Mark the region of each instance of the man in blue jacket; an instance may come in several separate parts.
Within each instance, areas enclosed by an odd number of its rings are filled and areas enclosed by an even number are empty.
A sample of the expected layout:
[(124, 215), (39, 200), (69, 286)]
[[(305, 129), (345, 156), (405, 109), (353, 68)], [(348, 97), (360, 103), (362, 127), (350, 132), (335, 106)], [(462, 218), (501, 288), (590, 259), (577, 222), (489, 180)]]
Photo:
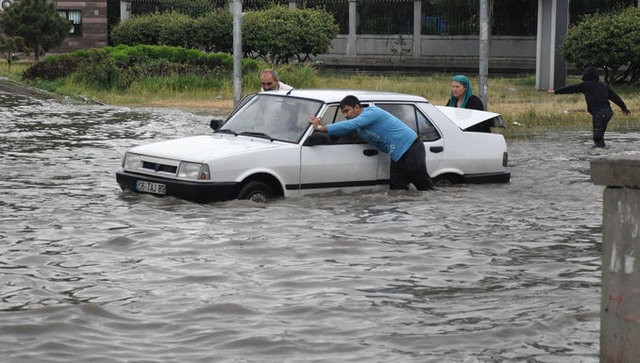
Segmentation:
[(426, 190), (435, 189), (432, 181), (428, 174), (426, 166), (426, 154), (424, 145), (415, 132), (400, 120), (388, 112), (376, 106), (363, 107), (357, 97), (349, 95), (342, 100), (339, 107), (347, 120), (323, 126), (322, 118), (312, 117), (309, 122), (314, 125), (315, 130), (327, 133), (331, 136), (340, 136), (356, 131), (361, 138), (371, 144), (379, 150), (389, 155), (391, 159), (390, 172), (390, 189), (408, 189), (410, 182), (419, 190)]

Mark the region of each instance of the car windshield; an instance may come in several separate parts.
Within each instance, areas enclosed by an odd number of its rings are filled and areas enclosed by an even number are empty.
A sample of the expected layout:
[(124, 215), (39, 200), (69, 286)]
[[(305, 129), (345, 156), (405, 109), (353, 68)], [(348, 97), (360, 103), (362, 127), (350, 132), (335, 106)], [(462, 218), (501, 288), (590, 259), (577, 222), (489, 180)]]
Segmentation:
[(298, 143), (309, 126), (308, 119), (317, 113), (322, 105), (320, 101), (304, 99), (281, 95), (256, 94), (253, 98), (246, 102), (242, 108), (233, 114), (230, 119), (217, 131), (256, 137), (262, 137), (267, 139)]

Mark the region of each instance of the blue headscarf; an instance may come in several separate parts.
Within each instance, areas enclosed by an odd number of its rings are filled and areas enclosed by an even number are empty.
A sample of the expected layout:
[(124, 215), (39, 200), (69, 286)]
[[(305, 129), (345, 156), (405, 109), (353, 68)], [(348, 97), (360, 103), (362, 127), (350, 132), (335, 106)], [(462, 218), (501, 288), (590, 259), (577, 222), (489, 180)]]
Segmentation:
[[(466, 88), (463, 98), (460, 108), (465, 108), (468, 100), (472, 94), (472, 89), (469, 80), (466, 76), (462, 75), (457, 75), (452, 78), (452, 81), (455, 81), (463, 85)], [(457, 107), (457, 97), (452, 94), (451, 94), (449, 102), (446, 106)]]

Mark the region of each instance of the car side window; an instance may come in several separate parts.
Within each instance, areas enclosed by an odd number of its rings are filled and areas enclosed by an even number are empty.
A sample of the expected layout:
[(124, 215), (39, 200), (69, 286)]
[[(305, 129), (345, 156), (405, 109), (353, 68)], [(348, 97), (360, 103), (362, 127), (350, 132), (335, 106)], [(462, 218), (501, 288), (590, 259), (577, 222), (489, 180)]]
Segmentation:
[[(323, 116), (323, 119), (326, 124), (329, 124), (344, 121), (346, 120), (343, 113), (339, 109), (338, 105), (330, 105), (326, 110)], [(356, 131), (350, 134), (337, 137), (331, 137), (331, 144), (358, 144), (365, 143), (365, 141), (361, 140)]]
[(344, 119), (344, 117), (340, 111), (337, 105), (333, 105), (328, 107), (327, 108), (322, 116), (323, 119), (326, 124), (330, 124), (335, 122), (336, 120), (340, 120), (340, 118)]
[(417, 109), (415, 105), (411, 104), (378, 104), (379, 107), (384, 109), (398, 118), (418, 134), (422, 141), (434, 141), (440, 139), (440, 135), (437, 130), (428, 118)]
[(385, 110), (395, 116), (402, 121), (408, 126), (412, 129), (417, 132), (416, 115), (416, 111), (414, 105), (402, 104), (377, 104), (377, 106)]
[(418, 134), (423, 142), (435, 141), (440, 139), (441, 137), (438, 131), (430, 120), (427, 119), (420, 111), (416, 110), (418, 127)]

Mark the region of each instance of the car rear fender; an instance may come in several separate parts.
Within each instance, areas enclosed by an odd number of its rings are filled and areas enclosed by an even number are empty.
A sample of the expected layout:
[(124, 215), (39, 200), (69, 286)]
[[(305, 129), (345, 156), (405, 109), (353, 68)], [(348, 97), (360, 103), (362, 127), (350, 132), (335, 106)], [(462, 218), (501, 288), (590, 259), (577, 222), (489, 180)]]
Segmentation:
[(428, 171), (430, 176), (433, 178), (443, 175), (448, 174), (453, 174), (461, 176), (465, 175), (464, 174), (460, 169), (452, 168), (440, 168), (442, 169), (430, 170)]

